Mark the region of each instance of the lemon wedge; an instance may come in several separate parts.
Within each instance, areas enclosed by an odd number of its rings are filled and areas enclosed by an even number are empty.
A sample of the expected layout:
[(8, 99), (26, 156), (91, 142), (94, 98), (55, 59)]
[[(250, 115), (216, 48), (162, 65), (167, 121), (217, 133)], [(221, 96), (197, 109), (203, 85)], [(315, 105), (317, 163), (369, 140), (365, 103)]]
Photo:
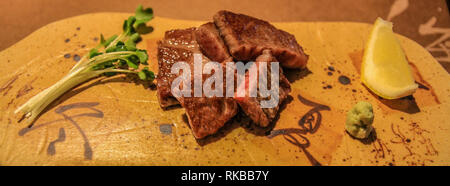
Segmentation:
[(380, 18), (377, 18), (369, 37), (364, 53), (361, 69), (361, 80), (369, 89), (379, 96), (388, 99), (395, 99), (410, 95), (414, 93), (418, 86), (415, 82), (411, 69), (408, 63), (402, 48), (392, 29), (393, 24)]

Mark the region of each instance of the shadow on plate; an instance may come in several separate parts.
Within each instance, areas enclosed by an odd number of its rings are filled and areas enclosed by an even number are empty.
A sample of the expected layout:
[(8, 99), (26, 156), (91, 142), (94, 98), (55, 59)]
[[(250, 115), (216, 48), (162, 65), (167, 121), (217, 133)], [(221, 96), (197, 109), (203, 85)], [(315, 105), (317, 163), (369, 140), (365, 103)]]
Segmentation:
[(307, 68), (303, 69), (283, 69), (284, 74), (290, 83), (292, 83), (296, 81), (304, 78), (310, 74), (312, 74), (312, 72)]
[[(83, 84), (76, 87), (70, 91), (67, 92), (60, 97), (58, 98), (54, 101), (47, 107), (41, 113), (35, 120), (33, 123), (28, 126), (28, 127), (32, 127), (35, 122), (40, 118), (40, 116), (69, 99), (74, 96), (94, 86), (101, 85), (101, 84), (125, 82), (128, 83), (133, 83), (137, 85), (141, 85), (146, 89), (152, 90), (156, 90), (156, 85), (150, 82), (143, 81), (136, 77), (128, 74), (124, 76), (106, 77), (102, 77), (95, 81), (96, 82), (91, 83), (88, 85), (83, 86)], [(20, 119), (19, 122), (21, 121)]]
[(374, 127), (373, 129), (367, 138), (363, 139), (356, 138), (351, 135), (346, 131), (345, 131), (352, 139), (357, 140), (366, 145), (370, 145), (371, 144), (375, 141), (377, 140), (377, 135), (376, 130)]
[[(289, 95), (287, 99), (283, 101), (277, 114), (273, 121), (266, 127), (260, 127), (253, 123), (251, 119), (247, 116), (245, 114), (243, 111), (239, 110), (236, 116), (222, 127), (218, 132), (212, 135), (206, 137), (202, 139), (196, 139), (197, 143), (202, 146), (212, 143), (221, 139), (225, 137), (236, 128), (240, 127), (244, 128), (246, 132), (250, 133), (256, 136), (265, 136), (269, 135), (272, 130), (275, 126), (279, 118), (280, 114), (293, 99), (293, 97)], [(183, 120), (189, 127), (188, 120), (186, 114), (183, 114)]]
[(421, 111), (415, 99), (412, 95), (408, 96), (402, 98), (389, 100), (390, 99), (385, 99), (375, 94), (363, 84), (363, 85), (371, 95), (375, 97), (379, 102), (388, 107), (394, 110), (396, 110), (401, 111), (406, 113), (411, 114), (417, 113)]

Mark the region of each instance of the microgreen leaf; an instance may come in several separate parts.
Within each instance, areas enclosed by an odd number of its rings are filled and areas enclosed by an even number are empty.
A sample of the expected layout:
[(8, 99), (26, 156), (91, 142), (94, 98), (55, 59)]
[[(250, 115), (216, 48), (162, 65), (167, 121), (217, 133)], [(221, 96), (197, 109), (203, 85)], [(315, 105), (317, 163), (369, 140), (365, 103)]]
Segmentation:
[(106, 47), (105, 48), (109, 46), (111, 42), (115, 40), (118, 36), (116, 35), (111, 36), (111, 37), (106, 40), (104, 38), (102, 34), (101, 35), (101, 39), (100, 41), (102, 46)]
[(127, 47), (125, 45), (122, 41), (119, 41), (115, 46), (109, 47), (106, 51), (106, 53), (114, 52), (123, 51), (128, 51)]
[(135, 16), (136, 20), (133, 25), (135, 31), (141, 34), (145, 34), (149, 33), (153, 31), (153, 27), (149, 26), (146, 25), (146, 23), (152, 19), (153, 19), (153, 9), (149, 8), (145, 9), (140, 5), (136, 10), (135, 12)]
[(135, 31), (135, 30), (133, 26), (136, 20), (137, 19), (133, 16), (130, 16), (126, 21), (125, 19), (123, 26), (123, 30), (126, 35), (131, 35), (136, 32)]
[(144, 24), (152, 19), (153, 19), (153, 10), (154, 9), (150, 8), (143, 9), (142, 5), (139, 5), (136, 10), (135, 13), (136, 20), (133, 25), (134, 28), (137, 28), (139, 25)]
[(103, 45), (106, 41), (103, 35), (104, 34), (100, 34), (100, 43)]
[(126, 61), (127, 65), (132, 68), (134, 69), (138, 69), (139, 68), (137, 64), (136, 64), (132, 61), (128, 59), (125, 58), (122, 60)]
[(94, 57), (103, 54), (101, 52), (97, 52), (99, 51), (95, 48), (94, 48), (90, 50), (89, 53), (89, 58), (93, 58)]
[(139, 50), (137, 51), (136, 52), (137, 57), (138, 55), (139, 60), (142, 64), (147, 65), (148, 56), (145, 50)]
[(132, 51), (136, 50), (136, 43), (141, 39), (139, 34), (138, 33), (134, 33), (134, 35), (133, 33), (125, 43), (125, 45), (128, 50), (132, 50)]
[(145, 68), (138, 72), (138, 75), (141, 80), (149, 81), (153, 81), (155, 77), (153, 72), (151, 71), (149, 71), (148, 67), (145, 67)]

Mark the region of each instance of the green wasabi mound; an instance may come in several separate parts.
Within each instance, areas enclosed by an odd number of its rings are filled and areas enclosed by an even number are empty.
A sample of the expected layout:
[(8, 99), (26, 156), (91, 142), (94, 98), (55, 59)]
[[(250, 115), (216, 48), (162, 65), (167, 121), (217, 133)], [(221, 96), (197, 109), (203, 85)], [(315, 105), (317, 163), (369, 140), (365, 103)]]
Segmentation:
[(361, 139), (367, 138), (370, 134), (373, 129), (372, 125), (374, 118), (373, 109), (371, 104), (367, 102), (361, 101), (354, 105), (352, 109), (347, 112), (346, 126), (345, 127), (346, 131), (351, 135), (356, 138)]

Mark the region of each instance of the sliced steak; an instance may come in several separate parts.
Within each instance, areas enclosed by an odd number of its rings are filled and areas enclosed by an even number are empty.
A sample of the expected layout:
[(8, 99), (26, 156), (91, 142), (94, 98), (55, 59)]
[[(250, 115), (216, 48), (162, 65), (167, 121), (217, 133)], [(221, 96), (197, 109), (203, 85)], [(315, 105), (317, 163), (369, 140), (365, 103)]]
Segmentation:
[(166, 108), (174, 105), (178, 105), (181, 103), (171, 94), (171, 84), (177, 75), (171, 73), (171, 68), (173, 64), (179, 61), (186, 61), (191, 60), (192, 56), (192, 51), (181, 48), (173, 47), (169, 45), (166, 45), (162, 42), (158, 42), (158, 65), (159, 71), (156, 79), (157, 81), (157, 94), (161, 108)]
[(213, 61), (219, 62), (223, 62), (231, 57), (228, 51), (228, 49), (220, 35), (214, 23), (210, 22), (207, 23), (202, 25), (195, 31), (195, 33), (196, 39), (200, 47), (203, 54)]
[(282, 66), (288, 68), (302, 68), (306, 67), (308, 57), (304, 52), (301, 46), (297, 42), (294, 36), (282, 30), (276, 28), (268, 22), (256, 18), (241, 14), (237, 14), (227, 11), (219, 11), (214, 17), (214, 21), (218, 28), (231, 54), (236, 60), (245, 61), (250, 61), (261, 55), (264, 49), (270, 49), (272, 53), (279, 61)]
[(210, 98), (204, 97), (191, 97), (189, 98), (184, 98), (182, 106), (185, 108), (187, 116), (188, 116), (189, 124), (195, 137), (198, 139), (204, 138), (206, 136), (216, 133), (226, 123), (235, 116), (238, 110), (238, 107), (236, 103), (232, 98), (214, 97)]
[(171, 74), (171, 68), (173, 64), (179, 61), (185, 61), (190, 60), (192, 56), (192, 52), (200, 53), (200, 50), (195, 38), (194, 32), (197, 28), (189, 28), (187, 29), (180, 29), (170, 30), (166, 32), (163, 40), (158, 43), (158, 63), (159, 71), (157, 79), (157, 93), (160, 105), (163, 108), (167, 108), (167, 107), (180, 104), (179, 101), (174, 98), (170, 90), (171, 88), (171, 82), (178, 76)]
[[(290, 83), (284, 75), (282, 70), (280, 67), (279, 82), (279, 98), (278, 105), (272, 108), (261, 108), (261, 101), (265, 100), (269, 100), (270, 96), (265, 98), (261, 96), (259, 90), (257, 97), (249, 97), (248, 91), (250, 88), (258, 86), (258, 81), (254, 82), (248, 82), (248, 71), (246, 74), (246, 85), (242, 84), (238, 89), (247, 89), (245, 97), (241, 97), (235, 96), (235, 99), (238, 103), (247, 116), (251, 118), (254, 123), (262, 127), (267, 127), (276, 117), (283, 102), (288, 96), (290, 91)], [(271, 81), (270, 73), (271, 71), (270, 62), (276, 62), (276, 60), (271, 54), (270, 50), (264, 50), (262, 55), (258, 56), (254, 64), (258, 66), (262, 63), (258, 62), (267, 62), (267, 82), (269, 86)], [(268, 88), (270, 89), (270, 85)]]
[[(194, 69), (194, 53), (200, 53), (200, 50), (195, 40), (194, 33), (195, 29), (186, 29), (184, 30), (173, 30), (166, 32), (165, 39), (158, 43), (158, 60), (159, 72), (157, 78), (157, 82), (158, 96), (161, 107), (165, 108), (169, 105), (180, 104), (185, 110), (189, 121), (189, 125), (195, 137), (199, 139), (215, 133), (237, 113), (238, 108), (236, 103), (232, 98), (214, 97), (209, 98), (205, 97), (193, 97), (193, 89), (192, 87), (191, 97), (174, 97), (171, 92), (171, 85), (173, 81), (179, 75), (175, 74), (171, 74), (171, 68), (174, 63), (181, 61), (188, 63), (191, 67), (191, 85), (194, 85), (193, 77)], [(205, 63), (210, 61), (206, 56), (202, 56), (203, 58), (202, 62)], [(203, 76), (204, 81), (209, 76)]]
[(178, 29), (166, 31), (165, 36), (163, 41), (160, 41), (164, 44), (168, 46), (179, 48), (183, 48), (191, 51), (200, 53), (201, 52), (197, 42), (195, 38), (195, 34), (194, 34), (197, 28), (189, 28), (185, 29)]

